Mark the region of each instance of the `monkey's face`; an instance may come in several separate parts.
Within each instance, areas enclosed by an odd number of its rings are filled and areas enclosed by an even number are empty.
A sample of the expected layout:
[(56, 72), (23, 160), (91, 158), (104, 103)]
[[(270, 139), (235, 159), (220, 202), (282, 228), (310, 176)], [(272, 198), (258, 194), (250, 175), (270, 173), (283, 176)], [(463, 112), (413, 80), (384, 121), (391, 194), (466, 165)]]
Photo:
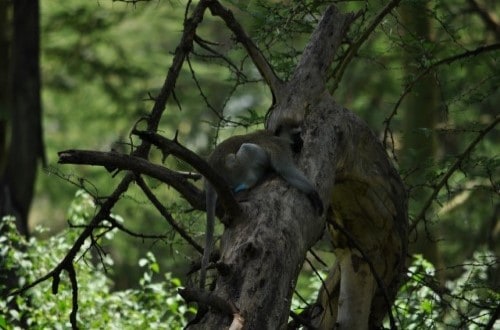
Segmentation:
[(288, 141), (290, 145), (292, 152), (296, 154), (300, 152), (303, 146), (303, 141), (301, 137), (302, 128), (297, 124), (289, 122), (281, 123), (273, 134)]

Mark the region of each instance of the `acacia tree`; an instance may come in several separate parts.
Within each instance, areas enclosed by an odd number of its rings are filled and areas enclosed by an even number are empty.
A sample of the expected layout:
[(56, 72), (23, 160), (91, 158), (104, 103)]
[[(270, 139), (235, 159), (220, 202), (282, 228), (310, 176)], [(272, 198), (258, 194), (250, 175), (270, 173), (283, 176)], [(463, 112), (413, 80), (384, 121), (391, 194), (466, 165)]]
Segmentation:
[[(164, 85), (147, 120), (146, 128), (134, 132), (142, 141), (130, 155), (69, 150), (60, 154), (60, 163), (101, 165), (127, 171), (114, 193), (100, 203), (99, 211), (82, 233), (64, 259), (49, 273), (30, 286), (52, 277), (54, 292), (58, 289), (60, 273), (66, 269), (72, 282), (74, 298), (71, 319), (75, 328), (76, 322), (78, 284), (74, 273), (73, 262), (84, 241), (94, 237), (93, 232), (106, 221), (114, 228), (125, 229), (109, 214), (131, 183), (136, 182), (159, 211), (186, 239), (192, 241), (180, 228), (171, 215), (152, 193), (143, 177), (149, 176), (157, 178), (178, 190), (195, 209), (204, 210), (203, 193), (188, 181), (191, 177), (148, 162), (151, 145), (155, 144), (167, 155), (175, 156), (190, 164), (215, 185), (225, 212), (220, 261), (214, 264), (217, 275), (210, 293), (193, 290), (182, 291), (185, 298), (211, 307), (206, 314), (200, 314), (193, 327), (219, 328), (232, 322), (236, 326), (242, 322), (249, 328), (281, 328), (286, 325), (293, 287), (306, 253), (328, 227), (333, 239), (337, 260), (318, 298), (318, 303), (301, 316), (295, 316), (295, 325), (300, 324), (330, 328), (336, 323), (345, 328), (377, 327), (391, 305), (400, 282), (406, 249), (406, 195), (400, 179), (376, 138), (362, 121), (350, 112), (334, 102), (325, 85), (327, 70), (344, 39), (346, 32), (356, 15), (343, 15), (330, 6), (312, 35), (299, 63), (287, 81), (279, 79), (260, 51), (251, 41), (231, 14), (216, 1), (200, 1), (185, 21), (183, 35)], [(299, 166), (315, 184), (329, 210), (324, 218), (314, 217), (306, 198), (279, 180), (269, 180), (250, 192), (245, 202), (236, 203), (230, 191), (204, 161), (183, 147), (176, 138), (170, 140), (155, 133), (168, 101), (174, 97), (174, 86), (185, 61), (193, 50), (193, 40), (209, 49), (210, 45), (197, 36), (197, 30), (208, 9), (221, 18), (243, 46), (273, 93), (274, 99), (266, 124), (267, 129), (272, 131), (284, 121), (292, 121), (302, 127), (303, 148), (297, 159)], [(337, 61), (335, 82), (340, 81), (343, 71), (373, 29), (399, 1), (392, 1), (376, 15), (366, 30), (355, 39)], [(396, 324), (389, 313), (392, 327)]]
[[(208, 299), (204, 293), (188, 289), (182, 292), (186, 298), (211, 307), (206, 315), (199, 315), (197, 327), (213, 328), (242, 323), (249, 328), (280, 328), (286, 326), (295, 282), (307, 252), (321, 236), (327, 223), (334, 237), (338, 259), (317, 308), (297, 319), (302, 323), (331, 328), (336, 322), (345, 329), (380, 325), (394, 298), (404, 266), (406, 246), (406, 195), (400, 179), (375, 136), (360, 119), (333, 101), (325, 86), (325, 74), (349, 26), (355, 18), (354, 14), (341, 14), (331, 5), (313, 34), (291, 79), (286, 82), (279, 79), (260, 51), (249, 38), (230, 12), (216, 1), (201, 1), (186, 21), (183, 35), (164, 85), (147, 120), (146, 130), (134, 132), (144, 141), (129, 155), (68, 150), (60, 153), (60, 163), (89, 164), (129, 171), (113, 193), (101, 205), (99, 211), (82, 233), (64, 259), (49, 273), (28, 287), (50, 278), (53, 282), (53, 291), (57, 292), (60, 274), (65, 269), (71, 280), (74, 297), (71, 321), (76, 328), (77, 284), (73, 264), (76, 255), (83, 243), (104, 220), (111, 221), (113, 226), (121, 226), (109, 216), (111, 209), (132, 182), (136, 181), (157, 208), (171, 221), (169, 214), (154, 197), (141, 176), (148, 175), (158, 178), (178, 190), (194, 208), (204, 209), (202, 193), (180, 174), (147, 161), (152, 142), (166, 154), (171, 154), (189, 163), (214, 184), (226, 213), (219, 261), (217, 267), (219, 276)], [(172, 96), (176, 80), (186, 57), (192, 49), (197, 29), (207, 9), (222, 19), (243, 45), (274, 95), (274, 103), (266, 124), (268, 130), (274, 131), (283, 121), (291, 121), (302, 126), (303, 148), (297, 163), (315, 184), (329, 210), (326, 217), (316, 217), (302, 196), (278, 180), (272, 180), (251, 191), (248, 201), (238, 204), (223, 181), (204, 161), (178, 143), (155, 134), (168, 99)], [(395, 2), (384, 8), (381, 17), (394, 6)]]

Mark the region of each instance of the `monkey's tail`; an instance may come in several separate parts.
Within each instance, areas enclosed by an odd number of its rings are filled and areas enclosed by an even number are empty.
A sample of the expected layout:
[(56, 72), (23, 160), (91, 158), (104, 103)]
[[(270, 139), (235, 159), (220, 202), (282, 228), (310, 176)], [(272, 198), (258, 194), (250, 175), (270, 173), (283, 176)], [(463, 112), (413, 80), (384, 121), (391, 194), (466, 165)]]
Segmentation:
[(206, 279), (206, 274), (211, 252), (213, 251), (214, 237), (215, 215), (215, 210), (217, 198), (217, 195), (212, 185), (207, 182), (205, 191), (206, 195), (206, 209), (207, 215), (206, 219), (205, 244), (204, 252), (202, 257), (200, 273), (200, 289), (204, 290)]

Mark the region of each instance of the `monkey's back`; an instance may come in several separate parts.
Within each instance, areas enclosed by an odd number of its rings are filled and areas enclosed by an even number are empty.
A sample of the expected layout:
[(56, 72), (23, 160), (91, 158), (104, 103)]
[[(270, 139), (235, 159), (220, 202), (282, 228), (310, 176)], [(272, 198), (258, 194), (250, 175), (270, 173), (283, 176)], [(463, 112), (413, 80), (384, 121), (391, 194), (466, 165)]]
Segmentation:
[(207, 162), (227, 180), (229, 179), (222, 170), (226, 168), (226, 156), (231, 153), (235, 154), (240, 148), (243, 143), (251, 143), (256, 144), (264, 149), (270, 158), (274, 155), (285, 153), (287, 157), (292, 155), (289, 142), (285, 139), (274, 135), (270, 131), (260, 130), (255, 132), (243, 135), (237, 135), (229, 138), (218, 144), (214, 150), (210, 155)]
[(255, 132), (243, 135), (237, 135), (229, 138), (218, 144), (214, 150), (210, 155), (207, 162), (213, 167), (219, 169), (224, 167), (226, 155), (237, 152), (243, 143), (253, 143), (259, 145), (269, 153), (270, 152), (281, 150), (286, 150), (290, 148), (288, 143), (285, 139), (275, 136), (270, 131), (260, 130)]

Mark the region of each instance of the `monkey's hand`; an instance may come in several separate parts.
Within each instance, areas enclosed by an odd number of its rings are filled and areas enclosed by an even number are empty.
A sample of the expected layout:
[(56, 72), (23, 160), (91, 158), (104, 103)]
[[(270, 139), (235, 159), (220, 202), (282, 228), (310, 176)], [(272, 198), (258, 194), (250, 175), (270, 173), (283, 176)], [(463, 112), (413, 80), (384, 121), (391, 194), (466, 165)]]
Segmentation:
[(316, 191), (314, 191), (306, 195), (308, 198), (316, 212), (318, 216), (321, 216), (323, 213), (324, 209), (322, 201), (319, 195)]
[(248, 190), (249, 188), (249, 186), (245, 183), (240, 183), (240, 184), (236, 186), (233, 190), (236, 194), (237, 193), (241, 191)]

